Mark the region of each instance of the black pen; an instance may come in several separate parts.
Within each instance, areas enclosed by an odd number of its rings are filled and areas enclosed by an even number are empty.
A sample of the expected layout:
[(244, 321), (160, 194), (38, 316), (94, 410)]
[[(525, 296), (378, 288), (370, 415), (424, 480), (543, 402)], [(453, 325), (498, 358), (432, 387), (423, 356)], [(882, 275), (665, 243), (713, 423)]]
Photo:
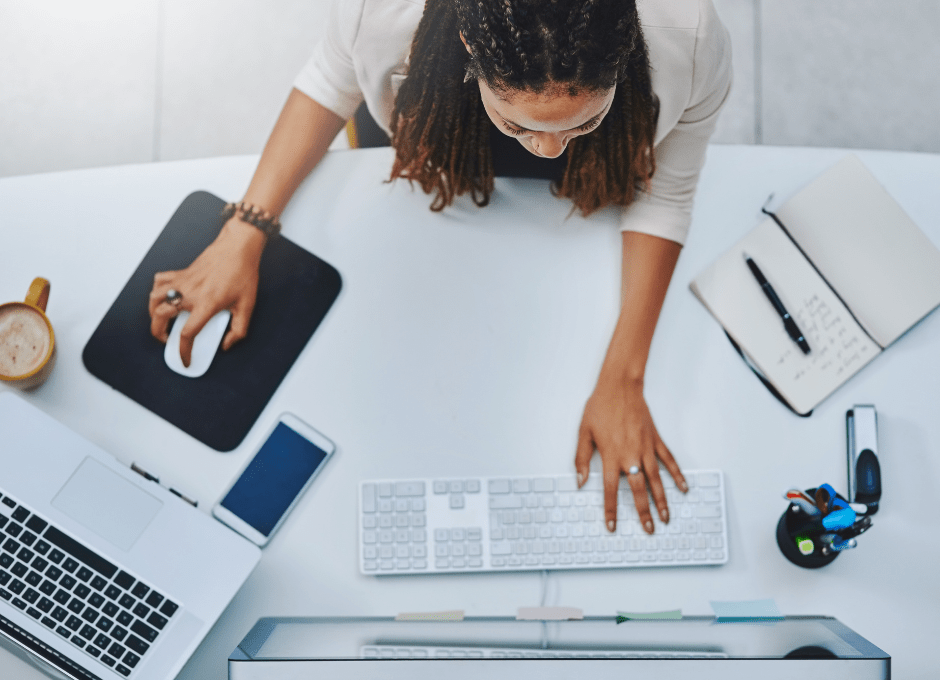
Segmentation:
[(803, 334), (793, 319), (780, 300), (776, 293), (754, 261), (745, 253), (743, 253), (747, 265), (755, 278), (761, 287), (764, 293), (783, 320), (784, 327), (790, 337), (798, 346), (804, 354), (810, 354), (810, 348)]

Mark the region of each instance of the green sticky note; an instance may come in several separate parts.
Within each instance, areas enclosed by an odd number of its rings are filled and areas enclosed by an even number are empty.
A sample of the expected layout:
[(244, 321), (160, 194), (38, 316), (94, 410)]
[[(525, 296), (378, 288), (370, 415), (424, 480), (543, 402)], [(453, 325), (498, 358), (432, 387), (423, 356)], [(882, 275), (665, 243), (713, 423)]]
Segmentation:
[(650, 612), (629, 612), (617, 611), (617, 622), (618, 624), (628, 620), (677, 620), (682, 618), (682, 613), (680, 608), (675, 610)]

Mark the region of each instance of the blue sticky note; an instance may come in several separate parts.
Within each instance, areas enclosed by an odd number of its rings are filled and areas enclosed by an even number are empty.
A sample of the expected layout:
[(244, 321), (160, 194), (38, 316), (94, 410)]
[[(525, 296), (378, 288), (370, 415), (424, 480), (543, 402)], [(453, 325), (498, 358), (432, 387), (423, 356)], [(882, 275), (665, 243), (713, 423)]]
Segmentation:
[(762, 600), (738, 601), (710, 601), (711, 606), (719, 622), (738, 621), (755, 621), (784, 620), (783, 616), (773, 599), (766, 599)]

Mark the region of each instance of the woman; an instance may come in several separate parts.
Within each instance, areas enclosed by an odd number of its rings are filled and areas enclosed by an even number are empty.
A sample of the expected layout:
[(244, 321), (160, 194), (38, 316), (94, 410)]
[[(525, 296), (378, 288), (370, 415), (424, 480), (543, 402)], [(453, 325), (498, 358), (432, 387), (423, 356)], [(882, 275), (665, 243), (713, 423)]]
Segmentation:
[[(193, 337), (220, 308), (232, 310), (232, 325), (223, 341), (224, 350), (245, 336), (256, 295), (258, 263), (266, 238), (263, 228), (273, 225), (294, 192), (363, 100), (379, 124), (390, 133), (396, 156), (391, 177), (413, 180), (434, 197), (431, 210), (443, 210), (457, 195), (469, 193), (480, 207), (488, 204), (495, 174), (513, 174), (535, 162), (535, 174), (556, 177), (552, 192), (568, 198), (585, 215), (610, 204), (622, 206), (622, 309), (595, 388), (583, 412), (575, 460), (580, 485), (586, 481), (594, 449), (602, 455), (607, 528), (615, 531), (618, 482), (626, 472), (642, 525), (649, 534), (654, 532), (647, 487), (662, 521), (669, 522), (668, 505), (658, 469), (661, 460), (682, 491), (688, 488), (674, 458), (658, 434), (643, 395), (645, 365), (659, 312), (689, 224), (692, 199), (708, 141), (730, 86), (730, 45), (710, 0), (645, 1), (639, 12), (634, 0), (427, 0), (425, 6), (409, 0), (339, 0), (334, 7), (328, 33), (297, 80), (263, 153), (244, 199), (244, 206), (227, 221), (216, 240), (185, 270), (157, 274), (150, 300), (153, 336), (166, 342), (168, 323), (180, 308), (192, 311), (181, 338), (181, 354), (188, 365)], [(181, 299), (168, 299), (168, 290), (183, 294)]]

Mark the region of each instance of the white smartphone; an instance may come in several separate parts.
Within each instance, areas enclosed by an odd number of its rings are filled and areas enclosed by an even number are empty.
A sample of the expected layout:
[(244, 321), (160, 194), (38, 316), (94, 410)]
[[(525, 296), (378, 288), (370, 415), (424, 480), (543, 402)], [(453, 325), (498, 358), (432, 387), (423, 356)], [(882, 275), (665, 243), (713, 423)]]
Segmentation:
[(291, 413), (283, 413), (257, 452), (243, 468), (211, 511), (215, 517), (259, 546), (264, 546), (278, 529), (290, 511), (335, 450), (335, 444)]

